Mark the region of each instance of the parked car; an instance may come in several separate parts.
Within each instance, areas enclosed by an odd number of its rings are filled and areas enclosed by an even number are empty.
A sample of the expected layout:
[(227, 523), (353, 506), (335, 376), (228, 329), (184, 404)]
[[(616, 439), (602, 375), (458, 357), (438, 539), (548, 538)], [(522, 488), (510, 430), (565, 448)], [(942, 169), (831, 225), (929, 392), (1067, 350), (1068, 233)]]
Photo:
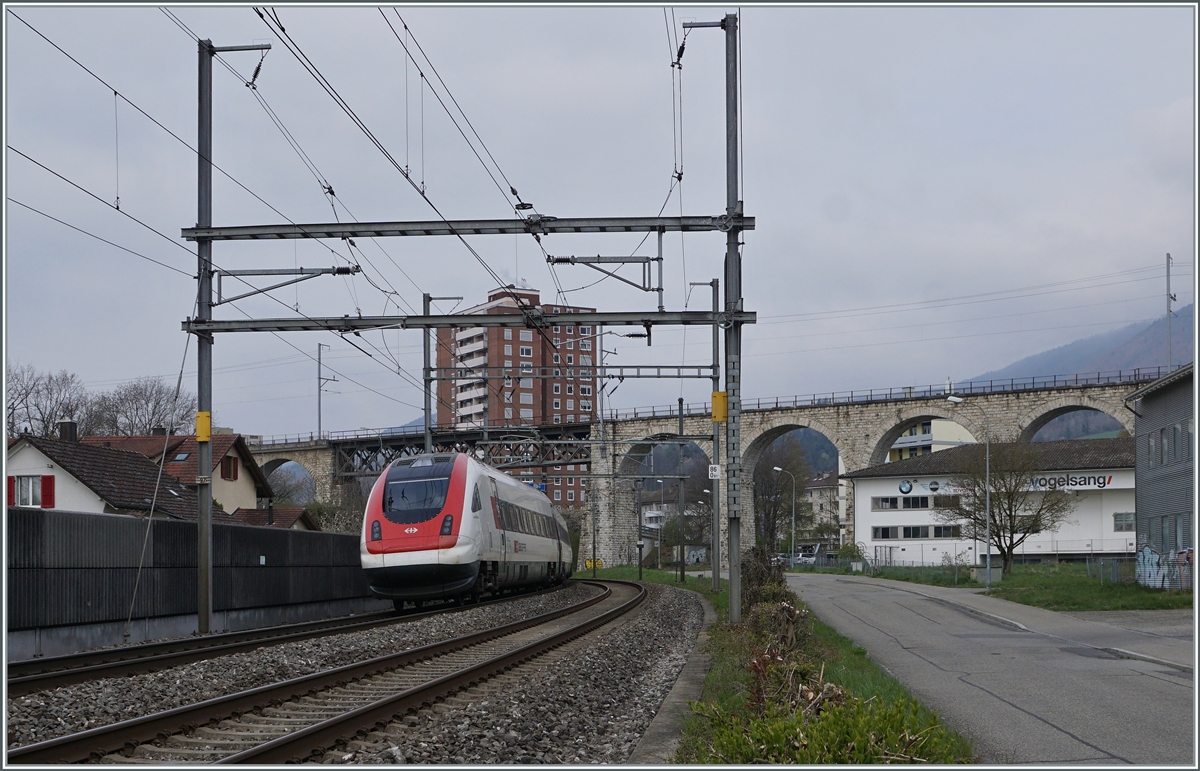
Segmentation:
[(817, 557), (816, 552), (811, 554), (802, 554), (797, 557), (796, 564), (801, 565), (815, 565)]

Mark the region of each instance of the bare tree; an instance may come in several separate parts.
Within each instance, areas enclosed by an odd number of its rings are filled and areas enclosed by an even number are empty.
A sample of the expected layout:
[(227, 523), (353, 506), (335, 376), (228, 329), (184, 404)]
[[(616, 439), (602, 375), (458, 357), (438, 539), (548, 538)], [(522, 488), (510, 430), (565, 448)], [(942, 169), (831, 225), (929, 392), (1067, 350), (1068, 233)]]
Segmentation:
[(57, 425), (60, 420), (73, 420), (86, 409), (91, 397), (78, 376), (65, 370), (43, 373), (30, 365), (14, 367), (10, 365), (6, 367), (7, 388), (6, 393), (6, 425), (10, 434), (25, 432), (42, 437), (54, 437), (57, 433)]
[[(1034, 484), (1043, 469), (1037, 468), (1038, 453), (1030, 443), (991, 443), (990, 480), (991, 546), (999, 552), (1003, 562), (1003, 574), (1010, 574), (1014, 553), (1029, 536), (1039, 533), (1056, 531), (1064, 524), (1070, 524), (1077, 502), (1063, 490), (1041, 490)], [(936, 519), (951, 526), (960, 525), (963, 536), (985, 541), (987, 531), (987, 472), (984, 446), (974, 445), (967, 457), (963, 471), (948, 479), (950, 490), (934, 497), (934, 515)]]
[(786, 537), (790, 539), (793, 495), (792, 476), (774, 471), (774, 467), (780, 467), (795, 477), (796, 525), (797, 532), (811, 527), (813, 516), (810, 510), (800, 505), (807, 480), (811, 477), (811, 470), (801, 445), (792, 434), (785, 434), (768, 446), (757, 461), (754, 479), (754, 500), (757, 542), (773, 552), (776, 548), (785, 527)]
[(196, 397), (182, 389), (176, 401), (174, 386), (159, 378), (138, 378), (93, 398), (80, 422), (81, 433), (88, 435), (112, 435), (133, 436), (150, 434), (154, 428), (167, 428), (172, 434), (191, 433), (193, 416), (196, 408)]
[(315, 484), (312, 478), (307, 474), (289, 467), (285, 464), (276, 469), (269, 475), (268, 482), (275, 495), (273, 500), (276, 507), (303, 507), (312, 503), (315, 499)]

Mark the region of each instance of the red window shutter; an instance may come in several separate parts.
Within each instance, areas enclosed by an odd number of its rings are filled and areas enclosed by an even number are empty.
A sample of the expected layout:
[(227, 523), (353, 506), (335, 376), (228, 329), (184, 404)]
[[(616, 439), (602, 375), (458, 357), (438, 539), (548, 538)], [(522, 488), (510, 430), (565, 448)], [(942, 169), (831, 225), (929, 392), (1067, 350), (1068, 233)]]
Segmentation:
[(11, 475), (7, 477), (7, 505), (11, 506), (15, 505), (15, 477)]
[(55, 507), (55, 477), (52, 475), (43, 475), (41, 478), (41, 508), (50, 509)]

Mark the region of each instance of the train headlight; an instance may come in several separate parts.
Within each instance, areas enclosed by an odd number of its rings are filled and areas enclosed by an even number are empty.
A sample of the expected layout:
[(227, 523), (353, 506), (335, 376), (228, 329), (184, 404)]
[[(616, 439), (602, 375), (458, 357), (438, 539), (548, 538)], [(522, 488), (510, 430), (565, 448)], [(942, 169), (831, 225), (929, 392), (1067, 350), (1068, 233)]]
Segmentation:
[(441, 526), (440, 535), (446, 536), (451, 535), (453, 523), (453, 515), (448, 514), (444, 518)]
[(381, 540), (381, 526), (379, 520), (374, 520), (371, 524), (371, 540), (376, 541)]

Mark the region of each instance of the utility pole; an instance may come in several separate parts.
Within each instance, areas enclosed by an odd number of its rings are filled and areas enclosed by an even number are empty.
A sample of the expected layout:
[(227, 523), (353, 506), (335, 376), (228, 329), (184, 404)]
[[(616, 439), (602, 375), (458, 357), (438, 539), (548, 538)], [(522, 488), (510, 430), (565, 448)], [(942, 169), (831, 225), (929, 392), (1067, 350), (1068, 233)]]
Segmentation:
[(740, 623), (741, 609), (740, 586), (740, 458), (741, 324), (736, 314), (742, 310), (740, 238), (742, 230), (738, 222), (744, 209), (739, 195), (738, 172), (738, 105), (737, 100), (738, 78), (738, 18), (736, 14), (727, 14), (721, 22), (684, 22), (684, 28), (721, 27), (726, 33), (726, 100), (727, 208), (726, 212), (727, 246), (724, 268), (725, 278), (725, 312), (728, 317), (725, 329), (725, 377), (727, 400), (726, 445), (727, 465), (727, 504), (730, 574), (729, 622)]
[(1169, 374), (1172, 366), (1172, 347), (1171, 324), (1171, 314), (1172, 316), (1171, 304), (1175, 297), (1170, 290), (1170, 278), (1172, 258), (1168, 252), (1166, 255), (1166, 319), (1167, 341), (1167, 370)]
[[(198, 331), (197, 336), (197, 413), (196, 417), (198, 522), (197, 527), (197, 601), (198, 633), (207, 634), (211, 632), (213, 587), (212, 510), (211, 476), (213, 467), (211, 441), (212, 382), (212, 332)], [(214, 47), (209, 39), (198, 41), (198, 129), (197, 228), (212, 228), (212, 58), (217, 52), (260, 50), (270, 50), (270, 43), (245, 46)], [(198, 275), (197, 322), (203, 324), (212, 320), (212, 238), (197, 238)]]
[[(679, 538), (680, 573), (679, 578), (681, 583), (686, 583), (685, 566), (686, 548), (684, 532), (684, 519), (686, 506), (684, 504), (684, 480), (680, 478), (676, 480), (677, 488), (676, 503)], [(684, 400), (682, 396), (678, 398), (678, 430), (680, 438), (684, 436)], [(677, 472), (682, 478), (683, 462), (683, 454), (685, 446), (681, 440), (678, 456)]]
[(317, 407), (318, 427), (317, 437), (319, 441), (323, 437), (322, 426), (322, 393), (324, 385), (329, 382), (338, 382), (336, 377), (325, 378), (323, 375), (321, 353), (321, 348), (331, 348), (326, 344), (318, 344), (317, 348), (318, 380)]

